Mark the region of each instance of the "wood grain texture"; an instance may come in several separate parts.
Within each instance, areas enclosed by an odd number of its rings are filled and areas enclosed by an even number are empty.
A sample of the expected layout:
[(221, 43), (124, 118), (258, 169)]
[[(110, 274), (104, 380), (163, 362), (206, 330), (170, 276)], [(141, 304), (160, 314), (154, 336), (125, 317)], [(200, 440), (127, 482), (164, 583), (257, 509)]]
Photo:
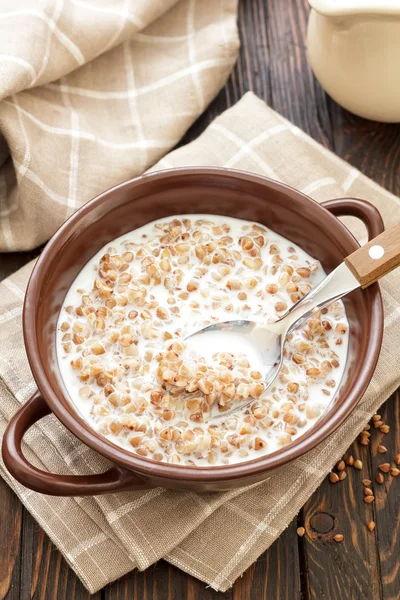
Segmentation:
[(184, 573), (180, 570), (164, 561), (160, 561), (143, 572), (137, 571), (130, 573), (113, 584), (106, 587), (103, 591), (102, 600), (142, 600), (146, 597), (146, 600), (232, 600), (232, 592), (231, 590), (226, 593), (218, 593), (213, 590), (194, 578)]
[[(346, 480), (334, 486), (326, 481), (307, 503), (298, 518), (298, 524), (305, 525), (307, 532), (303, 538), (297, 537), (295, 522), (281, 536), (235, 584), (232, 590), (224, 594), (217, 593), (195, 579), (163, 561), (141, 573), (132, 572), (93, 596), (94, 600), (228, 600), (398, 600), (400, 587), (400, 571), (398, 563), (400, 552), (399, 512), (400, 500), (400, 480), (386, 476), (384, 486), (374, 485), (376, 502), (369, 506), (363, 502), (360, 472), (353, 469)], [(238, 62), (230, 80), (204, 113), (186, 134), (179, 146), (195, 139), (216, 116), (239, 100), (246, 91), (251, 90), (291, 121), (382, 185), (398, 195), (400, 188), (400, 125), (379, 124), (361, 119), (342, 109), (327, 97), (313, 77), (307, 61), (305, 35), (309, 7), (306, 0), (241, 0), (239, 8), (239, 24), (242, 45)], [(62, 557), (5, 484), (0, 481), (0, 600), (82, 600), (90, 597)], [(365, 473), (374, 472), (385, 459), (376, 450), (378, 436), (383, 437), (389, 453), (400, 452), (400, 401), (398, 395), (389, 400), (380, 411), (393, 426), (386, 437), (375, 432), (370, 448), (354, 444), (351, 452), (365, 463)], [(34, 253), (0, 255), (0, 278), (14, 271), (38, 254)], [(372, 517), (376, 522), (376, 529), (371, 534), (364, 525)], [(346, 536), (341, 544), (331, 540), (337, 531)]]
[[(379, 279), (389, 273), (400, 265), (400, 221), (357, 250), (345, 259), (346, 264), (360, 283), (363, 289), (374, 283)], [(375, 257), (370, 255), (370, 251), (374, 246), (382, 249), (383, 253), (381, 257)]]
[(244, 574), (242, 578), (238, 579), (233, 588), (232, 600), (271, 600), (275, 599), (284, 600), (302, 600), (301, 590), (300, 571), (297, 530), (297, 519), (295, 519), (276, 541)]
[(40, 253), (40, 249), (37, 249), (29, 252), (19, 253), (0, 253), (0, 281), (19, 269), (31, 260), (37, 257)]
[(0, 480), (0, 584), (0, 599), (14, 600), (19, 598), (20, 582), (20, 569), (22, 526), (22, 505), (17, 501), (13, 493), (3, 480)]
[[(366, 523), (374, 519), (374, 507), (364, 502), (362, 478), (368, 478), (368, 449), (355, 442), (349, 450), (349, 454), (363, 462), (363, 471), (350, 467), (346, 469), (347, 478), (334, 484), (326, 479), (303, 508), (303, 516), (306, 535), (302, 540), (302, 550), (306, 567), (304, 578), (307, 588), (307, 598), (314, 600), (359, 600), (378, 600), (381, 596), (379, 562), (375, 534), (367, 529)], [(342, 534), (345, 538), (339, 543), (334, 540), (336, 534)]]
[[(362, 469), (358, 470), (353, 467), (346, 467), (346, 479), (334, 484), (326, 480), (306, 504), (302, 515), (307, 533), (302, 540), (302, 557), (304, 568), (304, 586), (306, 599), (353, 600), (397, 600), (400, 595), (400, 478), (384, 474), (384, 484), (376, 483), (376, 475), (379, 471), (379, 465), (387, 462), (394, 466), (393, 459), (400, 449), (400, 395), (398, 391), (379, 410), (383, 422), (391, 427), (387, 435), (370, 425), (371, 443), (365, 446), (356, 441), (345, 455), (362, 461)], [(363, 479), (370, 479), (375, 501), (370, 504), (365, 504)], [(343, 534), (345, 540), (338, 544), (332, 537), (338, 533)], [(373, 520), (377, 526), (373, 532), (369, 531), (366, 525)], [(387, 452), (381, 453), (377, 451), (378, 446), (386, 446)]]
[(365, 120), (352, 114), (338, 106), (333, 100), (328, 99), (329, 114), (333, 125), (333, 147), (336, 153), (371, 178), (387, 189), (398, 195), (400, 187), (400, 124), (383, 124)]
[(20, 583), (20, 600), (89, 600), (101, 600), (101, 592), (91, 596), (55, 547), (30, 514), (24, 508), (23, 529), (23, 538), (21, 546)]
[[(384, 474), (384, 482), (381, 486), (374, 480), (381, 464), (387, 462), (394, 466), (393, 457), (400, 452), (400, 391), (396, 392), (390, 400), (383, 405), (379, 411), (383, 421), (391, 427), (388, 434), (381, 433), (380, 429), (372, 431), (370, 449), (370, 466), (373, 484), (373, 489), (376, 499), (373, 507), (376, 524), (376, 530), (377, 548), (380, 565), (380, 577), (382, 596), (382, 600), (398, 600), (400, 596), (400, 475), (393, 477), (388, 474)], [(377, 449), (380, 444), (387, 448), (387, 452), (378, 454)]]
[(149, 600), (228, 600), (300, 600), (301, 594), (298, 547), (298, 537), (296, 533), (297, 522), (295, 519), (270, 549), (259, 558), (238, 580), (232, 590), (222, 593), (216, 592), (196, 579), (186, 574), (165, 562), (161, 561), (143, 572), (132, 572), (104, 589), (102, 599), (107, 600), (141, 600), (145, 598)]

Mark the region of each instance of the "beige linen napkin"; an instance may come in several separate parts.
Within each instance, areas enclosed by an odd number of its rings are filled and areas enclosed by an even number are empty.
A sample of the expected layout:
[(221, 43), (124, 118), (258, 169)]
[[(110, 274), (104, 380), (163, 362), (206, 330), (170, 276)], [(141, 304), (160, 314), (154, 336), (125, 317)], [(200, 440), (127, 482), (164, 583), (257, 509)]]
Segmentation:
[(225, 83), (235, 61), (239, 44), (236, 29), (237, 0), (77, 0), (44, 2), (1, 0), (0, 9), (0, 251), (29, 249), (45, 242), (74, 210), (89, 199), (115, 184), (140, 174), (173, 147)]
[[(162, 557), (219, 590), (225, 590), (282, 532), (379, 406), (400, 383), (399, 363), (400, 303), (399, 273), (394, 272), (382, 281), (386, 317), (383, 347), (377, 370), (365, 396), (347, 421), (327, 440), (316, 449), (264, 483), (244, 490), (221, 494), (200, 494), (159, 489), (91, 498), (61, 499), (42, 496), (24, 488), (10, 479), (3, 466), (2, 474), (61, 551), (89, 589), (95, 591), (134, 567), (143, 569)], [(243, 169), (274, 177), (296, 187), (319, 201), (337, 197), (356, 196), (370, 200), (379, 208), (387, 227), (400, 218), (400, 201), (315, 142), (249, 92), (239, 103), (216, 119), (196, 141), (171, 153), (157, 164), (154, 169), (188, 165), (216, 165)], [(20, 323), (22, 300), (31, 264), (0, 284), (0, 374), (3, 382), (0, 388), (0, 432), (18, 407), (35, 389), (25, 357)], [(47, 417), (26, 434), (26, 451), (29, 458), (40, 467), (66, 473), (89, 473), (104, 469), (106, 465), (103, 459), (81, 444), (53, 417)], [(347, 219), (352, 231), (361, 239), (365, 234), (363, 226), (353, 219)]]

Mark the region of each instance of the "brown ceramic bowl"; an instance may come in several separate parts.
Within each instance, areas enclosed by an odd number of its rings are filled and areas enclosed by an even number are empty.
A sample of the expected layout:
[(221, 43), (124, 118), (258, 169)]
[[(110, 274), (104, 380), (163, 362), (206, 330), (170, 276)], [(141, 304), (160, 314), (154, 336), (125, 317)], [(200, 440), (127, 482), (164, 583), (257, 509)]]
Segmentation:
[[(364, 291), (355, 291), (344, 300), (350, 324), (350, 345), (345, 373), (339, 390), (331, 406), (316, 425), (289, 446), (255, 460), (227, 466), (197, 468), (156, 462), (136, 455), (115, 445), (94, 431), (69, 401), (58, 368), (56, 356), (56, 322), (66, 293), (78, 273), (89, 259), (107, 242), (150, 221), (166, 216), (191, 213), (221, 214), (260, 222), (297, 244), (321, 262), (328, 273), (358, 247), (358, 243), (336, 216), (352, 215), (361, 219), (367, 227), (370, 237), (378, 235), (383, 229), (382, 220), (377, 210), (365, 201), (352, 199), (333, 200), (320, 205), (301, 193), (280, 183), (253, 174), (219, 168), (183, 168), (154, 173), (124, 183), (102, 194), (79, 209), (57, 232), (45, 248), (34, 269), (27, 288), (23, 317), (25, 343), (29, 361), (39, 392), (20, 409), (10, 422), (3, 440), (3, 459), (10, 473), (24, 485), (39, 492), (61, 496), (89, 495), (159, 486), (168, 488), (204, 491), (217, 491), (251, 484), (263, 479), (313, 448), (335, 430), (357, 405), (371, 378), (379, 355), (383, 329), (383, 311), (380, 293), (377, 283)], [(22, 454), (21, 445), (23, 434), (35, 421), (52, 412), (81, 441), (111, 461), (115, 465), (103, 474), (83, 476), (67, 476), (47, 473), (31, 465)]]

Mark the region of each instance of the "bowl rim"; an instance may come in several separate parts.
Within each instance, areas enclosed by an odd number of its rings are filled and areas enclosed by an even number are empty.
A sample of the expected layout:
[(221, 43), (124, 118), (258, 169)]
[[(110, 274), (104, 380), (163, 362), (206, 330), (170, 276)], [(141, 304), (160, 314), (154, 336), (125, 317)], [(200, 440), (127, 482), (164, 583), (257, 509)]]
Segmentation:
[(135, 454), (115, 444), (94, 430), (87, 421), (80, 416), (67, 397), (66, 402), (71, 404), (71, 412), (60, 402), (47, 377), (40, 358), (36, 317), (37, 299), (45, 282), (47, 267), (51, 264), (53, 253), (59, 251), (65, 240), (83, 217), (99, 204), (107, 202), (118, 190), (144, 185), (151, 180), (168, 180), (177, 176), (207, 176), (226, 177), (259, 184), (267, 188), (286, 193), (292, 200), (311, 203), (316, 211), (323, 211), (328, 224), (339, 224), (343, 235), (356, 251), (360, 245), (348, 229), (329, 211), (308, 196), (288, 185), (254, 173), (221, 167), (179, 167), (144, 174), (106, 190), (89, 201), (72, 214), (55, 233), (45, 247), (35, 265), (28, 282), (22, 314), (24, 342), (29, 363), (37, 386), (47, 404), (62, 424), (82, 442), (112, 462), (140, 475), (188, 482), (213, 483), (247, 478), (282, 467), (310, 451), (327, 438), (354, 410), (365, 391), (373, 375), (379, 356), (383, 333), (383, 306), (379, 287), (376, 283), (363, 293), (369, 293), (371, 309), (369, 348), (355, 385), (325, 423), (318, 423), (292, 443), (274, 452), (249, 461), (209, 467), (195, 467), (159, 462)]

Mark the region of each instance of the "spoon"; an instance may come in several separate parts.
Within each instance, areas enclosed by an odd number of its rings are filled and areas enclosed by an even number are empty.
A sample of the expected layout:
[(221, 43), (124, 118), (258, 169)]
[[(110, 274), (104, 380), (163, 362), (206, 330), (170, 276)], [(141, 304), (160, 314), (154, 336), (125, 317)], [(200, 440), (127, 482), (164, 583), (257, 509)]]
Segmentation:
[[(229, 352), (240, 344), (241, 352), (250, 347), (251, 354), (258, 357), (258, 361), (266, 370), (264, 381), (264, 391), (272, 385), (279, 373), (283, 358), (283, 348), (288, 335), (297, 327), (317, 312), (358, 288), (366, 288), (400, 265), (400, 222), (399, 222), (351, 254), (333, 271), (304, 297), (295, 304), (279, 319), (270, 323), (261, 323), (254, 321), (238, 319), (212, 324), (192, 334), (186, 338), (194, 349), (210, 345), (217, 351)], [(226, 416), (253, 403), (256, 399), (252, 398), (221, 412), (216, 408), (203, 415), (205, 419)]]

